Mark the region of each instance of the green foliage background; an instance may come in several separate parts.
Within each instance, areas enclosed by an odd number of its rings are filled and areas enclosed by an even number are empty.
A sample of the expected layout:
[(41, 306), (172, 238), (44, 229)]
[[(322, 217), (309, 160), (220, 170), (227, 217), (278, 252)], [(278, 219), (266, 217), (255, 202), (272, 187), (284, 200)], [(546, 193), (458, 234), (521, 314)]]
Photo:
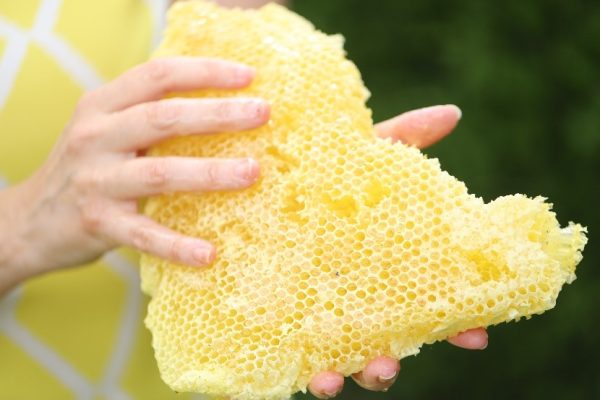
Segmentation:
[(440, 159), (444, 168), (467, 184), (471, 192), (481, 196), (487, 201), (501, 195), (520, 192), (532, 196), (542, 194), (551, 200), (562, 224), (572, 220), (588, 226), (590, 239), (578, 271), (578, 279), (561, 293), (556, 309), (530, 320), (490, 328), (490, 346), (483, 352), (462, 351), (443, 342), (423, 348), (420, 355), (403, 360), (400, 378), (388, 393), (368, 393), (347, 380), (342, 399), (600, 399), (600, 251), (596, 239), (600, 230), (600, 19), (600, 2), (555, 0), (537, 1), (419, 0), (296, 0), (291, 7), (312, 21), (321, 31), (344, 34), (349, 56), (358, 66), (372, 95), (370, 103), (377, 121), (407, 110), (434, 104), (455, 103), (463, 109), (463, 118), (454, 134), (425, 152)]

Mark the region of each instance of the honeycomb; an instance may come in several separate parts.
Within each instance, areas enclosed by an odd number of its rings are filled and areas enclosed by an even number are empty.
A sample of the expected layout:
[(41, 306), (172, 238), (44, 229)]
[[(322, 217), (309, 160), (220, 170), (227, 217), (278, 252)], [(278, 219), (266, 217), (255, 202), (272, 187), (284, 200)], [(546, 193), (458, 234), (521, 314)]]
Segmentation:
[(238, 92), (202, 91), (180, 95), (200, 97), (255, 96), (267, 99), (273, 108), (269, 125), (246, 132), (172, 138), (151, 150), (154, 156), (230, 157), (253, 156), (261, 163), (262, 177), (251, 189), (231, 192), (162, 195), (149, 200), (144, 211), (157, 221), (184, 234), (212, 241), (219, 250), (215, 263), (204, 269), (176, 265), (145, 254), (142, 261), (143, 290), (152, 296), (146, 322), (153, 335), (153, 346), (162, 377), (175, 391), (189, 391), (242, 399), (282, 399), (305, 389), (311, 378), (320, 371), (335, 370), (347, 376), (362, 369), (370, 359), (380, 355), (401, 358), (418, 353), (420, 347), (469, 329), (527, 317), (552, 308), (563, 284), (571, 282), (586, 241), (585, 228), (573, 223), (561, 229), (549, 203), (519, 195), (507, 196), (488, 203), (468, 193), (464, 184), (440, 169), (439, 162), (408, 146), (375, 137), (370, 111), (365, 105), (368, 95), (356, 67), (345, 58), (342, 36), (319, 33), (308, 21), (275, 4), (254, 11), (226, 10), (207, 2), (193, 1), (176, 4), (170, 11), (166, 36), (155, 56), (188, 55), (226, 58), (254, 66), (259, 73), (251, 87)]

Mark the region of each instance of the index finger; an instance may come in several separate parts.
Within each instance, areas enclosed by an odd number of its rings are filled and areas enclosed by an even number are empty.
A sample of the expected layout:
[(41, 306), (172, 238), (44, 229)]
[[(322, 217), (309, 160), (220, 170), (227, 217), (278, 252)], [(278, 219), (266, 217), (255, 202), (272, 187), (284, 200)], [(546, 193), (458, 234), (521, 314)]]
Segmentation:
[(158, 58), (132, 68), (111, 82), (95, 91), (90, 101), (103, 111), (110, 112), (119, 111), (137, 104), (161, 99), (169, 93), (211, 88), (220, 89), (237, 89), (247, 86), (252, 80), (254, 76), (254, 69), (243, 64), (212, 58), (186, 57), (171, 57), (167, 58)]

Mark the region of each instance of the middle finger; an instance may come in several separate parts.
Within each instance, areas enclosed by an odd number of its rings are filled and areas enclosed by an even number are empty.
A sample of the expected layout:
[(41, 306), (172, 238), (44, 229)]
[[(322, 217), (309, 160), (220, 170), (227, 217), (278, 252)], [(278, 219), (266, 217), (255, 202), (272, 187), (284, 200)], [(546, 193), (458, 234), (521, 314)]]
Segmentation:
[(106, 146), (119, 151), (134, 151), (147, 148), (152, 145), (170, 137), (182, 135), (215, 133), (225, 131), (235, 131), (246, 130), (258, 127), (268, 122), (270, 110), (269, 106), (265, 101), (254, 98), (194, 99), (175, 98), (137, 105), (112, 115), (110, 119), (105, 137)]

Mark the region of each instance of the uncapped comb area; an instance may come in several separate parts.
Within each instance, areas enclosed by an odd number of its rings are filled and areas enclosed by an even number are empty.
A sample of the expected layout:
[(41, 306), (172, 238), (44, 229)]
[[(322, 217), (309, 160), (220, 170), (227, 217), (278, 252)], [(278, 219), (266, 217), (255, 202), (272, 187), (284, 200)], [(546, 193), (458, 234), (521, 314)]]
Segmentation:
[(380, 354), (400, 358), (418, 353), (421, 344), (439, 341), (464, 330), (531, 316), (553, 307), (562, 285), (572, 281), (586, 240), (584, 227), (572, 223), (561, 230), (549, 203), (519, 195), (502, 197), (488, 204), (468, 193), (465, 185), (440, 169), (439, 163), (412, 147), (375, 138), (370, 110), (364, 105), (368, 95), (355, 66), (345, 58), (342, 37), (320, 34), (309, 22), (282, 7), (270, 4), (257, 11), (227, 10), (203, 1), (177, 3), (170, 11), (168, 29), (156, 56), (183, 55), (226, 58), (254, 66), (259, 74), (250, 88), (238, 92), (202, 91), (185, 96), (220, 97), (233, 95), (262, 97), (272, 104), (271, 121), (267, 126), (247, 132), (174, 138), (153, 148), (151, 154), (203, 157), (256, 157), (261, 164), (262, 178), (252, 189), (233, 192), (166, 195), (150, 199), (144, 211), (154, 219), (182, 233), (212, 241), (218, 248), (218, 259), (206, 269), (177, 265), (149, 256), (142, 257), (143, 289), (152, 296), (146, 322), (153, 335), (153, 344), (162, 377), (175, 391), (190, 391), (243, 399), (282, 399), (305, 389), (311, 378), (320, 371), (335, 370), (347, 375), (363, 369), (368, 361)]

